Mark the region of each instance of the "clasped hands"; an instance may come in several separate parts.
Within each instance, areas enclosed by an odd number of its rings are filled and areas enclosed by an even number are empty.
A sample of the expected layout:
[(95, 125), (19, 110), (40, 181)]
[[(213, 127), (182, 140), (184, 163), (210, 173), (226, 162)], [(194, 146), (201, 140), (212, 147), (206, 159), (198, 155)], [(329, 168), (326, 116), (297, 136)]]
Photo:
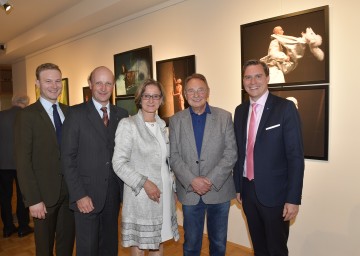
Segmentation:
[(192, 180), (191, 184), (193, 191), (201, 196), (204, 195), (211, 190), (212, 184), (212, 182), (206, 177), (197, 177)]

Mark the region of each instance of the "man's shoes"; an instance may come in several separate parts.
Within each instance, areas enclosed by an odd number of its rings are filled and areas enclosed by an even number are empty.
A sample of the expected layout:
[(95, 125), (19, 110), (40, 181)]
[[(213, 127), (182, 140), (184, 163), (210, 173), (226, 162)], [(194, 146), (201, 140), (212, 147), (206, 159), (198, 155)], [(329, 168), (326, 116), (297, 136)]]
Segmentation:
[(19, 228), (18, 231), (18, 235), (19, 237), (23, 237), (34, 232), (34, 229), (28, 226), (24, 226), (26, 227)]
[(11, 236), (12, 234), (17, 232), (19, 230), (15, 227), (12, 228), (8, 230), (3, 230), (3, 237), (6, 238)]

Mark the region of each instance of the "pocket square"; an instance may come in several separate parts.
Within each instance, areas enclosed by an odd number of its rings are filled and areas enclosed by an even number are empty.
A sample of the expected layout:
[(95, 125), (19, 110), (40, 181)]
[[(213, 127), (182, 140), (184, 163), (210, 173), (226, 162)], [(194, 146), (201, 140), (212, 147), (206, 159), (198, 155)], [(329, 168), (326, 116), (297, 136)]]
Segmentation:
[(276, 124), (278, 125), (274, 125), (266, 128), (266, 130), (275, 129), (273, 128), (280, 127), (280, 124)]

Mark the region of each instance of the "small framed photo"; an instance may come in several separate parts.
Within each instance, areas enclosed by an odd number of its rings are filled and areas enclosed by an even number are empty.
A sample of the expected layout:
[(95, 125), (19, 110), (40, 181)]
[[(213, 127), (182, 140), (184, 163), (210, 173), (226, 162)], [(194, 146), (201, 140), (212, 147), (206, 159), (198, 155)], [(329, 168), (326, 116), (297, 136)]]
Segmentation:
[(160, 117), (165, 120), (168, 126), (168, 119), (177, 112), (183, 110), (189, 106), (184, 96), (184, 83), (186, 78), (194, 73), (195, 73), (195, 55), (185, 56), (176, 58), (158, 61), (156, 62), (156, 66), (157, 80), (163, 85), (165, 93), (165, 100), (164, 105), (160, 106), (158, 112)]
[(144, 47), (128, 51), (114, 55), (115, 75), (115, 96), (129, 96), (134, 95), (138, 86), (147, 79), (152, 77), (152, 49), (151, 45)]
[(83, 87), (83, 102), (85, 102), (89, 101), (92, 97), (92, 92), (89, 86), (85, 87)]
[(269, 85), (280, 86), (307, 84), (307, 85), (329, 83), (329, 10), (328, 6), (311, 9), (245, 24), (240, 26), (241, 34), (241, 58), (242, 66), (247, 60), (254, 59), (261, 60), (268, 65), (270, 73), (270, 80)]
[(138, 110), (135, 103), (134, 98), (134, 96), (127, 96), (123, 97), (116, 97), (115, 100), (115, 105), (127, 110), (130, 116), (137, 114)]
[[(302, 124), (302, 128), (304, 148), (304, 154), (306, 159), (328, 160), (328, 145), (329, 123), (329, 85), (318, 85), (316, 86), (302, 86), (269, 88), (269, 91), (273, 94), (286, 99), (293, 101), (299, 112)], [(243, 102), (249, 98), (248, 94), (245, 92), (243, 95)]]
[[(62, 81), (62, 92), (59, 96), (58, 98), (58, 102), (67, 105), (69, 105), (69, 91), (68, 86), (69, 88), (68, 79), (69, 78), (63, 78)], [(35, 84), (35, 88), (36, 100), (39, 99), (40, 95), (40, 90)]]

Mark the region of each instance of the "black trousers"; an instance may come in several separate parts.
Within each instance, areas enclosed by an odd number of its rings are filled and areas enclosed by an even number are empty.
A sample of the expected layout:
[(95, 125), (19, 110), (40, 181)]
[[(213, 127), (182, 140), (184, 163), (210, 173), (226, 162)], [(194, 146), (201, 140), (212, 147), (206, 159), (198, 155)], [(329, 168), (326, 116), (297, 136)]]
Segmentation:
[(271, 207), (267, 207), (261, 204), (256, 196), (255, 185), (254, 181), (250, 181), (246, 178), (243, 178), (242, 204), (247, 220), (250, 234), (254, 250), (256, 256), (288, 256), (288, 251), (287, 244), (289, 233), (289, 221), (284, 221), (282, 215), (284, 206)]
[(16, 228), (13, 221), (12, 209), (12, 205), (13, 185), (15, 180), (16, 187), (17, 201), (16, 213), (18, 221), (19, 227), (20, 229), (29, 225), (29, 210), (24, 205), (22, 196), (17, 179), (16, 170), (0, 170), (0, 195), (1, 215), (2, 221), (4, 225), (4, 232), (8, 232)]
[(88, 213), (82, 213), (78, 211), (74, 211), (76, 230), (76, 256), (100, 256), (104, 255), (109, 256), (114, 256), (118, 255), (118, 218), (120, 209), (120, 205), (122, 190), (121, 192), (122, 186), (118, 181), (118, 177), (114, 173), (110, 174), (106, 198), (103, 209), (97, 210), (95, 204), (95, 211)]
[(61, 187), (61, 190), (58, 202), (52, 206), (46, 206), (47, 213), (46, 214), (45, 219), (41, 219), (33, 218), (34, 222), (34, 230), (36, 250), (36, 255), (46, 256), (50, 256), (54, 255), (54, 243), (55, 245), (55, 256), (69, 256), (73, 253), (75, 234), (75, 224), (73, 211), (69, 207), (69, 197), (66, 186), (63, 179)]

